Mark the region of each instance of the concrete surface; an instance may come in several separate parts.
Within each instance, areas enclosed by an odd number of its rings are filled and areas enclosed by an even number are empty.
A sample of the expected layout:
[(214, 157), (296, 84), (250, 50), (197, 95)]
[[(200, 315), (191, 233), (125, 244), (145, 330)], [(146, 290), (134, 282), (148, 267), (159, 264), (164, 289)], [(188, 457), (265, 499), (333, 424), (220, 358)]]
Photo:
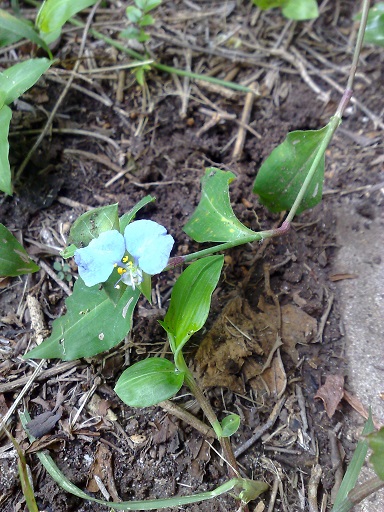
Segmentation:
[[(334, 266), (333, 272), (355, 274), (357, 278), (340, 281), (337, 285), (340, 291), (340, 308), (345, 331), (345, 351), (349, 369), (347, 380), (349, 389), (358, 397), (366, 408), (371, 407), (374, 415), (380, 423), (384, 425), (384, 210), (377, 207), (364, 209), (364, 201), (369, 205), (369, 199), (355, 202), (348, 198), (345, 203), (337, 212), (337, 243), (340, 247)], [(384, 489), (367, 499), (354, 509), (355, 512), (384, 512)], [(368, 478), (371, 470), (365, 468), (361, 481)]]

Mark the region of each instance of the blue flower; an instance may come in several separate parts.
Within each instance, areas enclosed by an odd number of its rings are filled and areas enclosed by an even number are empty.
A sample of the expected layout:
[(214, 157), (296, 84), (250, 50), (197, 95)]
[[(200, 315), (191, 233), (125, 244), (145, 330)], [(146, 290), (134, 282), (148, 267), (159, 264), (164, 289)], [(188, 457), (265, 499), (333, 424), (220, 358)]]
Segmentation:
[(166, 228), (153, 221), (147, 220), (141, 220), (130, 223), (125, 229), (124, 235), (127, 252), (133, 257), (136, 266), (146, 273), (152, 275), (156, 274), (162, 271), (167, 265), (172, 248), (174, 244), (174, 240), (172, 236), (167, 234)]
[(76, 250), (74, 256), (79, 269), (79, 274), (87, 286), (93, 286), (107, 280), (115, 267), (120, 276), (118, 283), (121, 279), (125, 284), (134, 287), (143, 281), (143, 272), (152, 275), (159, 273), (166, 267), (174, 242), (173, 236), (169, 235), (164, 227), (152, 221), (146, 220), (134, 221), (126, 227), (123, 236), (117, 230), (113, 230), (101, 233), (98, 237), (91, 241), (87, 247)]
[(87, 247), (76, 250), (74, 256), (75, 261), (78, 266), (79, 274), (86, 285), (90, 287), (107, 280), (111, 274), (115, 265), (121, 261), (125, 253), (125, 243), (123, 235), (116, 230), (112, 230), (101, 233), (97, 238), (93, 239)]

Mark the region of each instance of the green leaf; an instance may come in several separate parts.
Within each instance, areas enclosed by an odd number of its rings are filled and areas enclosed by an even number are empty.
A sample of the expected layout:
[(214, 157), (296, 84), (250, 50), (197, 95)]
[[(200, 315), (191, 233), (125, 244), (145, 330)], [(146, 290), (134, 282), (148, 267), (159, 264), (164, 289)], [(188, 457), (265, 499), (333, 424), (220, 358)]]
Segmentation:
[(263, 10), (271, 9), (276, 7), (280, 7), (284, 16), (290, 19), (297, 20), (304, 20), (316, 18), (319, 16), (318, 9), (317, 0), (253, 0), (254, 4)]
[(139, 8), (146, 13), (147, 13), (157, 7), (162, 3), (162, 0), (135, 0), (135, 2), (138, 8)]
[(129, 20), (133, 23), (137, 23), (141, 18), (143, 14), (141, 10), (136, 7), (132, 6), (128, 6), (126, 9), (126, 14)]
[(298, 21), (303, 20), (315, 19), (319, 16), (318, 5), (316, 0), (287, 0), (282, 7), (282, 13), (286, 18)]
[(124, 233), (125, 228), (135, 217), (138, 211), (144, 207), (148, 204), (154, 201), (155, 201), (156, 198), (150, 195), (148, 195), (143, 198), (130, 210), (121, 217), (120, 218), (120, 227), (121, 233)]
[(39, 267), (30, 259), (27, 253), (17, 240), (3, 224), (0, 224), (0, 276), (8, 276), (13, 277), (38, 271)]
[[(368, 449), (368, 441), (365, 439), (361, 439), (358, 443), (352, 458), (348, 467), (336, 496), (332, 512), (341, 512), (352, 508), (352, 503), (350, 508), (345, 508), (345, 502), (348, 501), (348, 494), (355, 486), (362, 467), (363, 466)], [(371, 412), (361, 435), (366, 436), (374, 431), (374, 427)]]
[(123, 31), (122, 30), (119, 34), (119, 38), (132, 39), (138, 40), (140, 35), (140, 31), (137, 27), (131, 26), (129, 27)]
[(82, 10), (96, 3), (96, 0), (45, 0), (42, 5), (36, 17), (36, 25), (44, 37), (51, 32), (56, 32), (73, 16)]
[(141, 10), (136, 7), (132, 6), (134, 5), (129, 5), (125, 11), (128, 19), (133, 23), (137, 23), (141, 18), (143, 14)]
[(282, 5), (287, 1), (285, 0), (252, 0), (254, 4), (255, 5), (260, 8), (260, 9), (265, 10), (271, 9), (275, 7), (282, 7)]
[(9, 161), (9, 147), (8, 136), (10, 124), (12, 113), (11, 109), (7, 105), (3, 105), (0, 109), (0, 191), (12, 196), (11, 171)]
[[(254, 183), (253, 192), (260, 196), (260, 202), (272, 212), (280, 212), (291, 208), (309, 171), (312, 163), (318, 151), (319, 146), (325, 137), (328, 129), (328, 125), (319, 130), (295, 131), (289, 133), (283, 143), (276, 147), (261, 167)], [(297, 212), (298, 214), (309, 208), (313, 207), (321, 201), (324, 175), (324, 156), (319, 165)]]
[(140, 290), (126, 287), (125, 292), (121, 289), (115, 289), (112, 283), (116, 276), (114, 275), (103, 287), (96, 285), (88, 288), (81, 279), (77, 280), (74, 286), (73, 294), (66, 300), (67, 313), (53, 322), (53, 330), (51, 336), (40, 345), (33, 349), (23, 357), (27, 358), (59, 358), (65, 360), (72, 360), (82, 357), (90, 357), (108, 350), (121, 342), (131, 328), (133, 311), (140, 295)]
[(115, 391), (121, 400), (126, 404), (133, 407), (148, 407), (154, 405), (175, 395), (183, 385), (184, 379), (184, 374), (177, 371), (173, 363), (163, 358), (149, 358), (134, 364), (125, 370), (118, 380), (115, 389)]
[(76, 245), (72, 244), (70, 245), (60, 252), (60, 254), (63, 259), (67, 259), (73, 257), (75, 252), (78, 248)]
[[(149, 40), (150, 39), (150, 35), (146, 33), (143, 29), (140, 28), (139, 30), (139, 34), (137, 40), (142, 43), (143, 43)], [(143, 66), (139, 69), (143, 69), (144, 72), (144, 66)], [(142, 85), (142, 84), (143, 83), (139, 84)], [(139, 83), (139, 80), (138, 81)]]
[(103, 232), (113, 230), (119, 230), (118, 207), (117, 202), (116, 204), (100, 207), (85, 213), (78, 218), (71, 227), (68, 243), (73, 244), (78, 247), (88, 246), (92, 239), (96, 238)]
[(172, 291), (170, 305), (164, 320), (161, 324), (170, 335), (173, 344), (172, 351), (180, 350), (193, 334), (203, 327), (209, 312), (211, 300), (211, 296), (217, 285), (223, 264), (224, 258), (221, 254), (200, 259), (191, 264), (181, 275), (177, 280)]
[(234, 180), (235, 176), (233, 173), (220, 170), (213, 167), (206, 169), (205, 175), (202, 179), (202, 193), (199, 205), (183, 229), (187, 235), (198, 242), (227, 242), (239, 240), (254, 235), (255, 233), (243, 225), (236, 217), (230, 204), (229, 191), (229, 184)]
[(33, 26), (33, 24), (27, 20), (23, 18), (18, 18), (12, 15), (4, 10), (0, 9), (0, 32), (3, 30), (13, 35), (13, 39), (17, 41), (24, 38), (28, 39), (44, 49), (52, 59), (52, 55), (47, 44), (38, 34)]
[(376, 3), (369, 11), (365, 33), (364, 38), (364, 43), (370, 43), (375, 44), (379, 46), (384, 46), (384, 3)]
[(149, 26), (154, 24), (155, 22), (154, 18), (151, 15), (147, 14), (146, 14), (139, 20), (138, 25), (141, 27)]
[(224, 418), (221, 423), (222, 431), (222, 437), (229, 437), (233, 435), (238, 429), (240, 425), (241, 419), (240, 421), (240, 416), (236, 414), (231, 414)]
[(152, 303), (152, 276), (143, 272), (143, 280), (139, 286), (140, 290), (148, 301), (150, 303)]
[(384, 480), (384, 426), (378, 431), (373, 433), (367, 436), (369, 445), (373, 452), (370, 458), (370, 461), (373, 465), (375, 471), (378, 476), (381, 480)]
[(8, 105), (34, 85), (45, 71), (49, 68), (52, 62), (51, 60), (44, 58), (35, 58), (16, 64), (0, 73), (0, 107), (4, 104)]

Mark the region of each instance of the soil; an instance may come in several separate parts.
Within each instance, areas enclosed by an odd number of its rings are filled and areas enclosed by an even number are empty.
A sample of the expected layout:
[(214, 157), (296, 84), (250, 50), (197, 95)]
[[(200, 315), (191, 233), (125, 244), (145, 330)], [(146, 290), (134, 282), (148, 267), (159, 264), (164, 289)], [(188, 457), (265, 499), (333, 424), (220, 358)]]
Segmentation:
[[(304, 23), (288, 23), (276, 10), (258, 14), (248, 1), (223, 3), (167, 1), (155, 11), (156, 24), (147, 30), (152, 36), (147, 49), (158, 62), (223, 78), (236, 67), (236, 83), (257, 82), (260, 93), (253, 106), (250, 125), (259, 136), (248, 132), (240, 158), (232, 157), (246, 95), (153, 70), (146, 74), (146, 87), (139, 87), (131, 73), (126, 73), (122, 101), (116, 99), (118, 73), (110, 71), (87, 82), (77, 77), (74, 82), (98, 94), (98, 100), (72, 87), (57, 111), (53, 125), (57, 130), (45, 138), (15, 186), (15, 195), (1, 198), (1, 222), (17, 236), (35, 259), (52, 270), (3, 281), (0, 296), (1, 326), (0, 405), (5, 414), (33, 370), (33, 364), (20, 358), (35, 341), (25, 294), (33, 295), (40, 305), (48, 333), (53, 320), (65, 312), (65, 292), (52, 269), (73, 221), (88, 208), (117, 203), (122, 215), (148, 193), (157, 199), (137, 215), (163, 224), (176, 240), (173, 256), (186, 254), (202, 248), (181, 230), (200, 200), (200, 181), (207, 166), (231, 170), (237, 177), (230, 187), (231, 206), (241, 222), (256, 231), (278, 226), (283, 217), (267, 212), (252, 192), (253, 181), (263, 161), (290, 130), (319, 128), (328, 122), (341, 96), (328, 80), (345, 87), (353, 50), (355, 1), (339, 1), (337, 10), (325, 1), (318, 20)], [(243, 422), (232, 440), (235, 452), (268, 420), (275, 405), (284, 398), (280, 412), (264, 434), (237, 459), (245, 476), (267, 482), (272, 489), (260, 497), (257, 510), (291, 511), (308, 510), (308, 487), (312, 468), (319, 463), (322, 470), (317, 499), (328, 498), (325, 510), (330, 510), (339, 463), (345, 467), (351, 457), (363, 422), (351, 414), (351, 406), (342, 400), (329, 418), (323, 400), (314, 398), (329, 375), (346, 376), (347, 365), (338, 297), (338, 281), (352, 276), (335, 276), (331, 266), (339, 249), (334, 235), (337, 209), (351, 207), (350, 223), (365, 231), (382, 203), (382, 146), (383, 50), (364, 46), (354, 92), (360, 104), (349, 107), (342, 127), (327, 150), (323, 203), (297, 217), (289, 234), (266, 243), (241, 246), (226, 252), (224, 272), (212, 300), (211, 312), (204, 330), (193, 337), (185, 353), (220, 420), (229, 412), (239, 414)], [(138, 500), (188, 494), (213, 489), (228, 479), (227, 467), (199, 432), (159, 407), (136, 410), (122, 404), (112, 389), (125, 366), (167, 350), (164, 333), (157, 320), (164, 316), (171, 289), (180, 269), (156, 276), (153, 306), (141, 298), (134, 317), (134, 326), (129, 337), (109, 353), (72, 364), (47, 360), (41, 377), (34, 382), (18, 408), (26, 408), (33, 417), (54, 408), (59, 393), (64, 393), (60, 420), (51, 428), (47, 441), (51, 456), (70, 481), (102, 500), (94, 475), (99, 474), (109, 494), (115, 500)], [(10, 160), (16, 171), (34, 142), (30, 129), (42, 129), (62, 90), (54, 76), (67, 79), (78, 53), (82, 31), (65, 31), (55, 51), (58, 73), (49, 73), (16, 104), (10, 135)], [(108, 507), (85, 501), (62, 490), (46, 472), (34, 454), (27, 454), (39, 511), (107, 511)], [(26, 510), (17, 470), (17, 458), (8, 439), (3, 436), (0, 463), (0, 500), (2, 512)], [(255, 346), (233, 349), (234, 333), (219, 342), (215, 333), (232, 304), (234, 324), (247, 320), (246, 329), (263, 347), (259, 355)], [(82, 70), (125, 63), (130, 59), (89, 35)], [(273, 344), (260, 327), (264, 321), (273, 334), (279, 308), (291, 314), (281, 348), (275, 351), (269, 373), (254, 370), (263, 366)], [(101, 8), (94, 18), (106, 33), (121, 31), (126, 2)], [(207, 502), (180, 507), (186, 511), (236, 511), (240, 505), (228, 494)], [(29, 443), (15, 414), (8, 426), (25, 450)], [(177, 402), (204, 420), (192, 397), (183, 388)], [(4, 68), (15, 55), (2, 49), (0, 63)], [(302, 76), (286, 55), (305, 64)], [(16, 47), (17, 58), (28, 57), (29, 47)], [(71, 262), (72, 284), (77, 275), (75, 263)], [(120, 169), (130, 171), (110, 183)], [(314, 325), (311, 331), (292, 327)], [(110, 98), (110, 107), (99, 99)]]

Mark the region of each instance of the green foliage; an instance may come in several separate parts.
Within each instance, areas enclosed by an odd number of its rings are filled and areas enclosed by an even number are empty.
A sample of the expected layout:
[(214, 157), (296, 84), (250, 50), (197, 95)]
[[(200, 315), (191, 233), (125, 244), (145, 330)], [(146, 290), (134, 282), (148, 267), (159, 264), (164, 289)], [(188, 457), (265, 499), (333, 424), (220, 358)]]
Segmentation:
[(378, 431), (373, 433), (367, 436), (369, 445), (373, 452), (370, 458), (372, 464), (376, 473), (382, 481), (384, 478), (384, 426)]
[(77, 248), (89, 245), (92, 239), (96, 238), (103, 232), (111, 230), (119, 230), (118, 206), (116, 202), (115, 204), (96, 208), (83, 214), (76, 220), (71, 228), (69, 237), (68, 238), (68, 244), (74, 244)]
[(116, 393), (125, 404), (134, 407), (148, 407), (156, 404), (173, 396), (179, 391), (183, 384), (184, 380), (184, 373), (178, 371), (173, 363), (163, 358), (149, 358), (134, 364), (125, 370), (118, 380), (115, 389)]
[(382, 2), (374, 5), (369, 11), (366, 29), (364, 39), (364, 43), (370, 43), (375, 44), (379, 46), (384, 46), (384, 3)]
[(4, 104), (8, 105), (20, 96), (35, 84), (41, 76), (50, 66), (52, 62), (48, 59), (44, 58), (38, 58), (18, 63), (11, 67), (0, 73), (0, 109)]
[(186, 234), (198, 242), (226, 242), (237, 241), (254, 235), (255, 233), (243, 225), (237, 218), (234, 213), (230, 204), (229, 191), (229, 184), (234, 180), (235, 176), (233, 173), (220, 170), (214, 167), (206, 169), (205, 175), (202, 179), (202, 189), (201, 198), (198, 206), (188, 222), (183, 228)]
[(73, 16), (82, 10), (96, 3), (96, 0), (45, 0), (42, 5), (36, 17), (36, 26), (39, 30), (42, 37), (48, 44), (54, 41), (60, 34), (62, 26)]
[[(348, 508), (348, 494), (355, 486), (362, 467), (363, 466), (368, 449), (368, 441), (365, 439), (361, 439), (358, 443), (352, 458), (343, 479), (335, 499), (334, 505), (331, 512), (343, 512), (350, 509), (351, 507)], [(362, 435), (366, 436), (374, 431), (374, 428), (371, 413), (363, 429)]]
[(0, 277), (8, 276), (13, 277), (38, 271), (39, 267), (30, 259), (27, 253), (17, 240), (3, 224), (0, 224)]
[(233, 435), (238, 429), (240, 425), (241, 420), (239, 415), (235, 414), (231, 414), (224, 418), (222, 422), (221, 421), (222, 433), (222, 437), (229, 437)]
[(224, 256), (219, 255), (207, 257), (196, 261), (189, 266), (181, 275), (176, 282), (172, 291), (170, 305), (164, 320), (161, 324), (170, 336), (170, 340), (171, 348), (174, 354), (180, 350), (195, 332), (201, 329), (205, 322), (209, 312), (212, 294), (217, 285), (220, 275), (224, 260)]
[(44, 49), (52, 59), (52, 55), (46, 43), (39, 35), (31, 22), (25, 19), (14, 16), (4, 10), (0, 9), (0, 29), (1, 33), (0, 40), (0, 47), (9, 45), (18, 41), (23, 38), (28, 39)]
[[(260, 202), (272, 212), (280, 212), (291, 208), (318, 153), (320, 145), (327, 135), (328, 125), (319, 130), (295, 131), (289, 133), (283, 143), (276, 147), (261, 167), (254, 183), (253, 193), (260, 195)], [(309, 208), (313, 207), (321, 201), (324, 175), (324, 154), (317, 167), (316, 171), (297, 211), (298, 214)]]
[(134, 220), (135, 217), (139, 210), (143, 208), (148, 204), (155, 201), (155, 197), (151, 196), (152, 195), (148, 195), (143, 198), (130, 210), (122, 216), (120, 218), (120, 231), (123, 233), (127, 225)]
[[(11, 118), (12, 118), (12, 112), (10, 108), (5, 104), (0, 110), (0, 190), (9, 195), (12, 195), (12, 186), (11, 171), (9, 161), (9, 147), (8, 136)], [(1, 89), (0, 94), (1, 95)]]
[(317, 0), (252, 0), (255, 5), (264, 10), (270, 9), (275, 7), (279, 7), (282, 9), (282, 13), (286, 18), (299, 21), (317, 18), (319, 16)]
[(116, 276), (112, 276), (109, 281), (102, 286), (87, 287), (80, 278), (76, 281), (72, 295), (66, 299), (67, 313), (53, 322), (53, 330), (51, 336), (40, 345), (36, 347), (26, 354), (25, 358), (59, 358), (65, 360), (72, 360), (82, 357), (90, 357), (108, 350), (120, 343), (130, 329), (132, 321), (132, 315), (141, 291), (127, 286), (125, 290), (114, 288), (112, 282), (116, 282)]
[[(134, 25), (129, 27), (120, 33), (120, 37), (127, 39), (134, 39), (142, 43), (146, 42), (150, 39), (150, 35), (146, 33), (143, 28), (155, 24), (155, 19), (148, 13), (152, 10), (160, 5), (162, 0), (135, 0), (136, 6), (131, 5), (126, 8), (126, 13), (128, 20)], [(139, 84), (143, 86), (145, 68), (143, 67), (135, 71), (136, 78)]]
[(72, 281), (72, 277), (70, 265), (66, 263), (58, 261), (54, 261), (53, 266), (54, 270), (56, 270), (58, 278), (62, 280), (67, 280), (65, 281), (71, 282)]
[(35, 84), (40, 77), (51, 65), (51, 60), (44, 58), (37, 58), (16, 64), (7, 69), (0, 74), (0, 190), (9, 195), (12, 195), (11, 172), (8, 156), (9, 150), (8, 136), (10, 123), (12, 115), (11, 109), (7, 106), (20, 96), (27, 90)]

